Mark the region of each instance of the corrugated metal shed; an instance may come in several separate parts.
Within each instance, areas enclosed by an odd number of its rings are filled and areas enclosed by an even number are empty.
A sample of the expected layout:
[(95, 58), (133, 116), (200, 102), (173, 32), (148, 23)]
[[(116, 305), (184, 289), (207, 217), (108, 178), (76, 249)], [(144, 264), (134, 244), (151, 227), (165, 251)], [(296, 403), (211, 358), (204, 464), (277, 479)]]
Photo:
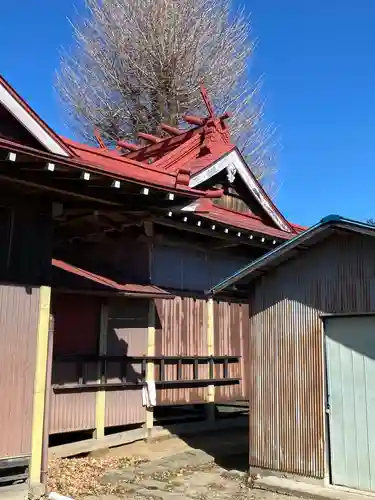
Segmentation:
[(313, 245), (308, 252), (302, 252), (292, 260), (286, 261), (252, 283), (250, 299), (250, 357), (248, 366), (250, 385), (250, 466), (320, 478), (326, 476), (325, 443), (324, 365), (323, 350), (324, 332), (321, 313), (365, 312), (373, 310), (373, 286), (375, 271), (375, 247), (373, 238), (356, 233), (332, 233), (317, 245)]

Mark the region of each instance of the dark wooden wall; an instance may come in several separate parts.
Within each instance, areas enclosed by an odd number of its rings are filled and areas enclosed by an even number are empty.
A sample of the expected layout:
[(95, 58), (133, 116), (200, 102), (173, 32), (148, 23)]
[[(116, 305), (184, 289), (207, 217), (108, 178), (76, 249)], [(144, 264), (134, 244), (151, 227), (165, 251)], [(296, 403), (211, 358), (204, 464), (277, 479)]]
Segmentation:
[(59, 258), (84, 269), (102, 275), (119, 283), (134, 283), (147, 284), (150, 280), (150, 252), (148, 243), (138, 241), (134, 238), (124, 237), (111, 242), (99, 243), (82, 243), (71, 245), (70, 249), (65, 251), (57, 256)]
[(50, 284), (52, 251), (52, 228), (51, 209), (49, 205), (42, 205), (31, 202), (28, 206), (17, 202), (13, 205), (0, 205), (0, 282), (40, 286)]
[(163, 287), (186, 291), (203, 292), (223, 279), (248, 263), (251, 259), (246, 257), (234, 256), (233, 254), (221, 252), (208, 252), (187, 248), (174, 246), (158, 245), (153, 249), (151, 264), (151, 280), (153, 284)]

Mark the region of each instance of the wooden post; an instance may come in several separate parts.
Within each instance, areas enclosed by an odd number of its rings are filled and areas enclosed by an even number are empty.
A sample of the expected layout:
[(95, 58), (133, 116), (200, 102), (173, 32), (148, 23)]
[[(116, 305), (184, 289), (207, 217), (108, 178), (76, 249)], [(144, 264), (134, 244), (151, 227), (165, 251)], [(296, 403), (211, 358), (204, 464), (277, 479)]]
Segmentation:
[[(207, 354), (210, 356), (214, 356), (214, 303), (212, 298), (207, 300)], [(207, 419), (212, 421), (215, 420), (215, 386), (210, 384), (207, 388), (207, 394), (206, 417)]]
[(50, 306), (51, 298), (51, 288), (47, 286), (41, 286), (40, 290), (39, 313), (36, 343), (36, 359), (34, 383), (33, 408), (32, 429), (32, 442), (29, 478), (31, 484), (40, 483), (42, 459), (43, 425), (44, 421), (45, 401), (45, 394), (47, 370), (47, 366), (49, 327)]
[[(155, 356), (155, 303), (153, 299), (150, 299), (149, 303), (148, 322), (148, 335), (147, 356)], [(150, 407), (146, 409), (146, 439), (150, 439), (152, 436), (152, 430), (154, 426), (154, 407)], [(155, 380), (155, 366), (154, 362), (147, 362), (146, 375), (146, 381), (151, 381), (151, 382)]]
[[(105, 434), (105, 420), (106, 394), (105, 389), (98, 389), (96, 395), (96, 412), (95, 423), (94, 438), (99, 439), (103, 438)], [(99, 338), (99, 355), (104, 357), (107, 353), (107, 346), (108, 324), (108, 305), (102, 302), (101, 309), (100, 327)], [(98, 382), (101, 383), (102, 372), (101, 368), (102, 364), (98, 362)]]

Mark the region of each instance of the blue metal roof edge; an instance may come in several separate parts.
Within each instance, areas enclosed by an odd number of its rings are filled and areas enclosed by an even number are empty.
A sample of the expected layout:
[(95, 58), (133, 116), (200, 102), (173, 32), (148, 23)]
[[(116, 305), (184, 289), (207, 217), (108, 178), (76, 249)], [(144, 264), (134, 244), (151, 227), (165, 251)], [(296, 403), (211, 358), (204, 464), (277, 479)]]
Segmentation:
[(219, 292), (243, 278), (253, 270), (259, 267), (262, 262), (270, 259), (273, 255), (277, 255), (283, 252), (283, 250), (293, 245), (300, 240), (306, 238), (309, 234), (313, 234), (316, 230), (325, 226), (331, 226), (340, 222), (365, 228), (369, 228), (375, 231), (375, 227), (369, 224), (345, 218), (335, 214), (330, 214), (322, 219), (315, 225), (300, 233), (293, 238), (285, 242), (273, 250), (265, 254), (249, 264), (235, 272), (234, 274), (228, 277), (207, 291), (206, 292), (207, 295), (211, 296)]

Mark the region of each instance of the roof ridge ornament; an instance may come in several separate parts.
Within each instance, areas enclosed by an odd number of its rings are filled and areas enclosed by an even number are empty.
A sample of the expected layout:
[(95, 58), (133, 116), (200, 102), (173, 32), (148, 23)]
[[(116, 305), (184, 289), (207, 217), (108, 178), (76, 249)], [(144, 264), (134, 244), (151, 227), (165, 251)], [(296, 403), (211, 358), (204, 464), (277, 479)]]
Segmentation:
[(210, 99), (206, 88), (204, 87), (203, 82), (200, 85), (200, 91), (202, 98), (203, 101), (208, 111), (209, 115), (209, 117), (213, 120), (215, 120), (215, 114), (212, 103)]
[(237, 169), (234, 163), (230, 163), (226, 168), (227, 172), (227, 178), (229, 183), (232, 184), (235, 182), (236, 177)]
[(100, 129), (96, 128), (94, 130), (94, 135), (96, 140), (98, 144), (101, 149), (105, 149), (106, 150), (107, 148), (103, 140), (99, 130)]

